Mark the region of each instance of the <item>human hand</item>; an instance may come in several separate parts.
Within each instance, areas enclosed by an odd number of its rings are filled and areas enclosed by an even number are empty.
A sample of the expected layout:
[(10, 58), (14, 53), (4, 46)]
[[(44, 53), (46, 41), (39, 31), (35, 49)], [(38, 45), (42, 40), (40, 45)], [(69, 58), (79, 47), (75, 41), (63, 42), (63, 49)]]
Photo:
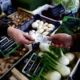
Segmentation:
[(22, 31), (18, 29), (11, 27), (9, 27), (7, 31), (8, 32), (8, 36), (9, 36), (13, 39), (18, 43), (23, 44), (31, 44), (35, 41), (29, 34)]
[(54, 34), (54, 35), (49, 37), (49, 38), (47, 39), (52, 40), (52, 46), (56, 47), (57, 48), (67, 48), (71, 46), (72, 44), (72, 36), (64, 33), (60, 33), (58, 34)]

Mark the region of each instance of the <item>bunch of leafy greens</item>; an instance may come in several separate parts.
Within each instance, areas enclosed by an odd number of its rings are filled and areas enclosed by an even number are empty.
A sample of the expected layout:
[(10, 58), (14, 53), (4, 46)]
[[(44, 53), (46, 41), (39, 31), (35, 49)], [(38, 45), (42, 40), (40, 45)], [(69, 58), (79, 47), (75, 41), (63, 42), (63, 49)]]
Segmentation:
[(79, 0), (54, 0), (54, 2), (57, 6), (59, 4), (63, 4), (63, 6), (64, 6), (66, 10), (72, 11), (73, 13), (77, 12), (77, 11), (79, 7)]

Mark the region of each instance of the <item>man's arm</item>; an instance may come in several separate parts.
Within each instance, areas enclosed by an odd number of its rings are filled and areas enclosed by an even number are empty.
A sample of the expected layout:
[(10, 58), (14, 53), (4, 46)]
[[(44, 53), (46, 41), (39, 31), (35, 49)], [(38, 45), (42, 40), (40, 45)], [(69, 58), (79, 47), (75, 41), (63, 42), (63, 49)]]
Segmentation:
[(80, 33), (76, 33), (78, 34), (73, 34), (72, 36), (73, 44), (70, 49), (72, 51), (80, 51)]

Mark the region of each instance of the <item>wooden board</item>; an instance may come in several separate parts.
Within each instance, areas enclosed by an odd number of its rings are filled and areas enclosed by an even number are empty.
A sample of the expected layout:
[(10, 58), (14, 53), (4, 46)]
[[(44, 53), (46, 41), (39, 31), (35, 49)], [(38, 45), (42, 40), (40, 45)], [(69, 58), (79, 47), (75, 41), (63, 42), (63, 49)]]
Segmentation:
[(15, 68), (14, 67), (11, 71), (14, 76), (19, 80), (30, 80), (26, 77), (20, 72)]

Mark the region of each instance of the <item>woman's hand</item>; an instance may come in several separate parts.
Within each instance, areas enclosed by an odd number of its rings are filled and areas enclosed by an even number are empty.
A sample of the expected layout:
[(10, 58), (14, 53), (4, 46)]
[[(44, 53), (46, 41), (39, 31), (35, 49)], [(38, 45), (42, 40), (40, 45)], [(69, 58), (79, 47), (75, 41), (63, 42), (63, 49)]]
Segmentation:
[(64, 33), (60, 33), (58, 34), (54, 34), (54, 35), (49, 37), (49, 38), (47, 39), (52, 40), (52, 46), (56, 47), (57, 48), (67, 48), (71, 46), (73, 42), (72, 40), (72, 36)]
[(8, 31), (8, 36), (9, 36), (13, 39), (18, 43), (23, 44), (31, 44), (35, 41), (29, 34), (22, 31), (18, 29), (12, 27), (8, 27), (7, 33)]

